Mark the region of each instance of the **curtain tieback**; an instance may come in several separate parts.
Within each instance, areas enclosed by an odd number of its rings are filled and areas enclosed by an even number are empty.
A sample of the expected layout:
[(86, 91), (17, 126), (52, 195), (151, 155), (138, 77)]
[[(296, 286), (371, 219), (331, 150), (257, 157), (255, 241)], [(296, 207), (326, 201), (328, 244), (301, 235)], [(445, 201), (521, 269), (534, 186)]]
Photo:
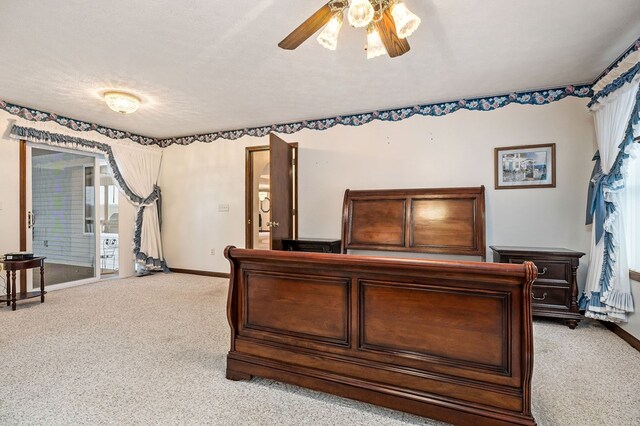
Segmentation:
[(141, 206), (146, 206), (150, 205), (160, 199), (161, 195), (161, 190), (159, 186), (155, 185), (154, 184), (154, 189), (151, 194), (140, 203)]
[(595, 174), (592, 179), (593, 191), (589, 193), (590, 199), (588, 205), (590, 206), (588, 219), (586, 223), (590, 225), (593, 221), (593, 217), (595, 213), (595, 233), (596, 245), (601, 240), (604, 230), (604, 225), (606, 213), (606, 208), (604, 190), (607, 185), (607, 181), (608, 175), (601, 172)]

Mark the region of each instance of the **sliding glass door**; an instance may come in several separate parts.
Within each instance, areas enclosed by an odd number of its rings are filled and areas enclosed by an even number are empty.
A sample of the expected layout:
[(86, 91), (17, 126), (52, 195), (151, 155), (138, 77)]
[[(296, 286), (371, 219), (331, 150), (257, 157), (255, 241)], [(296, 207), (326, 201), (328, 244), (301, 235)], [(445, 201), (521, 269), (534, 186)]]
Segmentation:
[[(104, 159), (99, 157), (71, 151), (33, 145), (29, 148), (27, 163), (31, 165), (27, 178), (27, 249), (36, 255), (45, 257), (45, 287), (71, 285), (93, 281), (101, 277), (116, 276), (119, 268), (118, 205), (118, 191)], [(39, 287), (39, 271), (28, 275), (29, 288)]]
[(45, 256), (45, 286), (49, 286), (97, 278), (95, 224), (87, 222), (93, 220), (95, 207), (95, 157), (90, 156), (33, 147), (31, 151), (31, 205), (27, 213), (27, 242), (35, 256)]

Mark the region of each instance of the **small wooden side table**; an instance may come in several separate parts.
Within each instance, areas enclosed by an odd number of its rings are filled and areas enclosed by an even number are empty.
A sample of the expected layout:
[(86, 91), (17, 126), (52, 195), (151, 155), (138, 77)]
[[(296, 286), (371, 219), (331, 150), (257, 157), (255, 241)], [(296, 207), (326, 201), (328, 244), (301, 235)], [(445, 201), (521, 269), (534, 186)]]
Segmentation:
[[(12, 310), (16, 311), (16, 301), (40, 297), (43, 304), (45, 300), (44, 263), (45, 257), (34, 257), (36, 258), (25, 260), (0, 260), (6, 270), (7, 276), (7, 295), (4, 297), (0, 297), (0, 302), (6, 302), (8, 306), (12, 306)], [(17, 295), (16, 286), (16, 271), (32, 269), (40, 267), (40, 291), (21, 293)], [(10, 276), (12, 279), (10, 282)]]
[(569, 328), (575, 329), (579, 321), (583, 318), (579, 313), (577, 299), (578, 295), (577, 276), (577, 271), (579, 264), (579, 260), (585, 253), (559, 248), (518, 247), (503, 246), (491, 246), (494, 262), (519, 264), (525, 261), (533, 261), (538, 269), (538, 276), (533, 284), (531, 296), (533, 316), (542, 316), (563, 319)]

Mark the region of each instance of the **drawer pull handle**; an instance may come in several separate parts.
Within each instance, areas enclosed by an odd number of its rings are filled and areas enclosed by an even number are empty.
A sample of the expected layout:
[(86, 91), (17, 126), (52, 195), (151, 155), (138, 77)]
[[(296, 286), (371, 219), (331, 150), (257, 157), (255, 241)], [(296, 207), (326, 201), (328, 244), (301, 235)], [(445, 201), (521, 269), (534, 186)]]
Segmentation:
[(542, 275), (546, 274), (547, 270), (547, 267), (544, 267), (541, 272), (538, 273), (538, 277), (542, 276)]
[(544, 292), (541, 298), (535, 297), (534, 293), (532, 291), (531, 294), (532, 299), (540, 301), (545, 300), (547, 294), (548, 293)]

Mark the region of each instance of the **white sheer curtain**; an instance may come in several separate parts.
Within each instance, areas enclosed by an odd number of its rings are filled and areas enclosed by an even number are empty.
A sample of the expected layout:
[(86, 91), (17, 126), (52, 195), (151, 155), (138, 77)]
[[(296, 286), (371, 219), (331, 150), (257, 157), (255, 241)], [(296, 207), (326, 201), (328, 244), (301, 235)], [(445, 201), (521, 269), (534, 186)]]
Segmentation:
[(113, 153), (113, 158), (128, 188), (138, 197), (145, 201), (139, 202), (130, 199), (138, 208), (138, 217), (136, 225), (136, 234), (134, 238), (134, 250), (137, 251), (136, 256), (138, 261), (156, 269), (165, 267), (160, 232), (160, 226), (156, 193), (156, 186), (159, 175), (162, 157), (162, 152), (158, 149), (154, 150), (146, 148), (113, 144), (111, 148)]
[[(625, 201), (623, 197), (624, 180), (612, 175), (612, 170), (617, 164), (621, 150), (620, 146), (626, 136), (632, 116), (636, 111), (639, 85), (637, 79), (624, 85), (619, 89), (600, 99), (593, 106), (597, 142), (601, 161), (601, 173), (595, 176), (595, 204), (602, 206), (601, 213), (594, 213), (594, 223), (592, 235), (589, 266), (584, 294), (589, 300), (584, 316), (616, 322), (627, 320), (627, 313), (634, 311), (631, 294), (628, 270), (625, 222), (620, 216), (625, 214)], [(615, 211), (610, 212), (611, 205)], [(606, 209), (605, 202), (609, 204)]]
[(620, 151), (620, 144), (628, 127), (632, 112), (635, 106), (635, 101), (638, 90), (638, 82), (634, 81), (626, 85), (602, 99), (593, 107), (597, 142), (601, 158), (601, 165), (604, 173), (608, 174), (615, 162)]

